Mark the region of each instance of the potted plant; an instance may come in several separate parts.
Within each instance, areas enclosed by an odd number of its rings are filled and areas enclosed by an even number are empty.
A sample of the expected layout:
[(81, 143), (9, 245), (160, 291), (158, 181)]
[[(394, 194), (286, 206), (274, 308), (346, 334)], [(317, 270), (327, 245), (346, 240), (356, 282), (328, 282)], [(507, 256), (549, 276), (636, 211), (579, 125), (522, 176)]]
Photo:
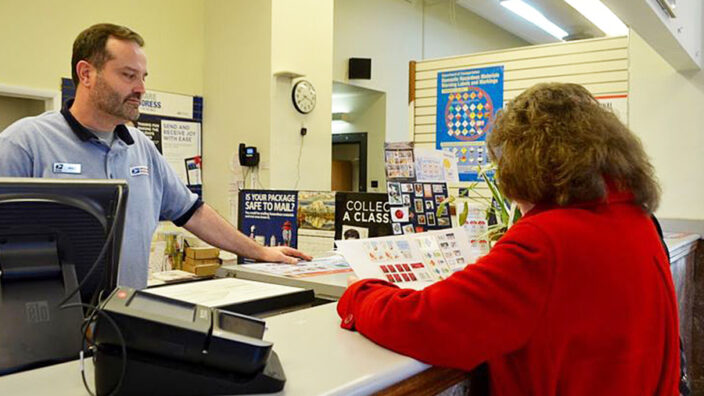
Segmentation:
[[(481, 193), (478, 189), (481, 182), (473, 182), (467, 187), (460, 190), (467, 191), (459, 197), (467, 198), (471, 201), (479, 203), (486, 207), (486, 218), (489, 224), (486, 237), (491, 242), (495, 242), (522, 216), (517, 207), (516, 203), (509, 200), (503, 195), (498, 187), (499, 179), (498, 172), (494, 164), (487, 167), (480, 169), (478, 174), (486, 184), (491, 194), (491, 197)], [(464, 225), (469, 211), (468, 202), (464, 202), (464, 206), (459, 215), (459, 224)], [(457, 200), (454, 196), (450, 196), (438, 205), (437, 211), (439, 215), (442, 210), (444, 205), (448, 206)]]

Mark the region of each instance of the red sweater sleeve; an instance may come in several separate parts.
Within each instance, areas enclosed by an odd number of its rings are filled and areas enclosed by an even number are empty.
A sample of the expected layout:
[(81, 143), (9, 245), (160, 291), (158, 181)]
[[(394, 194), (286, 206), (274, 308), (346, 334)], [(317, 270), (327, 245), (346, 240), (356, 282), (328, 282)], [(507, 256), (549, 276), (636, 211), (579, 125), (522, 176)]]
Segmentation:
[(449, 278), (418, 291), (398, 288), (387, 282), (378, 280), (363, 280), (350, 286), (339, 301), (337, 309), (342, 321), (342, 328), (355, 329), (379, 345), (430, 364), (469, 370), (485, 360), (517, 349), (527, 342), (544, 312), (554, 275), (554, 252), (545, 234), (528, 222), (520, 221), (494, 247), (489, 254)]

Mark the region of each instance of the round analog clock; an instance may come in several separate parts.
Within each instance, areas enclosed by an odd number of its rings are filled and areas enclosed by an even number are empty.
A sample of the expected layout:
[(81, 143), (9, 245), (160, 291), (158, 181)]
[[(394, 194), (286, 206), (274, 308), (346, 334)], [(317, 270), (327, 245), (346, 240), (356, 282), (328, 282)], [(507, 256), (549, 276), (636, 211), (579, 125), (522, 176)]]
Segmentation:
[(308, 114), (315, 108), (317, 98), (315, 89), (309, 81), (305, 80), (300, 80), (294, 86), (292, 92), (292, 98), (294, 106), (299, 113)]

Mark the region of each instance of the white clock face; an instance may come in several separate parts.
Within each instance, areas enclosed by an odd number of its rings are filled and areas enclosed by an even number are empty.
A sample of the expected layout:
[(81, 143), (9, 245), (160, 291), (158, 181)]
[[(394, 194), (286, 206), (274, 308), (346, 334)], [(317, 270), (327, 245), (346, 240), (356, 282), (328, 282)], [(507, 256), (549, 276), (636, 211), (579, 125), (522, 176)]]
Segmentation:
[(316, 104), (316, 93), (314, 88), (310, 82), (306, 80), (301, 80), (294, 85), (292, 96), (295, 109), (304, 114), (310, 113), (314, 108)]

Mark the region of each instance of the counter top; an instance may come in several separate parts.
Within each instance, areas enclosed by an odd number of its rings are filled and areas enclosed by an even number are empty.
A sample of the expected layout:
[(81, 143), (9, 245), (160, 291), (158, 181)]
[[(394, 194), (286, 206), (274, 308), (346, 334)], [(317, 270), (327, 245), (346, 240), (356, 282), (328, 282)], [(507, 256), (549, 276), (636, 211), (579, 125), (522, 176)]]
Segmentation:
[[(429, 368), (429, 366), (382, 348), (357, 333), (341, 329), (334, 302), (316, 307), (268, 318), (265, 339), (274, 342), (274, 349), (280, 358), (287, 380), (284, 390), (276, 395), (296, 396), (325, 395), (366, 395), (383, 389)], [(17, 396), (47, 394), (58, 396), (87, 394), (81, 382), (78, 360), (66, 363), (6, 376), (0, 378), (0, 394)], [(92, 364), (87, 361), (88, 382), (92, 384)]]
[(664, 239), (670, 254), (670, 261), (674, 262), (696, 249), (696, 241), (700, 239), (700, 235), (689, 233), (682, 233), (664, 232)]
[(364, 395), (380, 390), (425, 370), (430, 367), (415, 360), (395, 353), (380, 347), (357, 333), (341, 329), (335, 303), (331, 303), (274, 317), (267, 320), (268, 331), (264, 338), (274, 342), (274, 348), (280, 358), (288, 379), (283, 395)]
[[(217, 276), (226, 277), (234, 277), (242, 279), (279, 284), (289, 286), (313, 289), (316, 296), (324, 298), (339, 299), (345, 291), (347, 284), (347, 278), (354, 273), (343, 273), (313, 276), (302, 278), (294, 278), (250, 269), (245, 265), (231, 264), (233, 265), (223, 265), (218, 271)], [(665, 232), (665, 242), (668, 247), (672, 263), (696, 248), (696, 241), (701, 237), (697, 234), (685, 233), (669, 233)]]
[(244, 265), (233, 264), (231, 265), (223, 265), (216, 274), (216, 276), (223, 277), (234, 277), (242, 279), (262, 282), (279, 284), (287, 286), (313, 289), (317, 297), (332, 299), (336, 300), (340, 298), (346, 289), (348, 277), (354, 274), (354, 272), (347, 272), (341, 273), (320, 275), (298, 278), (294, 278), (251, 269)]

